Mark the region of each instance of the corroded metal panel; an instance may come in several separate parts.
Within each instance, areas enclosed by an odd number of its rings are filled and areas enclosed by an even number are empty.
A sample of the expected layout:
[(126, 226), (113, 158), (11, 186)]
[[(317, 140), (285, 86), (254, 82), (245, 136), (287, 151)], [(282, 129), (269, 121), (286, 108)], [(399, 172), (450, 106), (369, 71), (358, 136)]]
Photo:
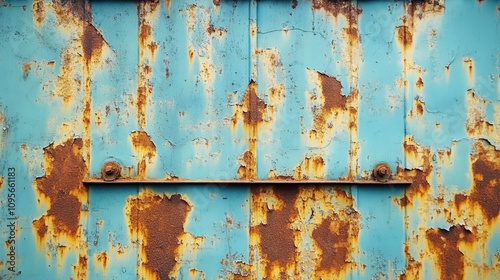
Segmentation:
[(0, 279), (444, 279), (500, 279), (500, 130), (500, 5), (494, 1), (330, 1), (326, 0), (284, 1), (122, 1), (0, 0), (0, 206)]

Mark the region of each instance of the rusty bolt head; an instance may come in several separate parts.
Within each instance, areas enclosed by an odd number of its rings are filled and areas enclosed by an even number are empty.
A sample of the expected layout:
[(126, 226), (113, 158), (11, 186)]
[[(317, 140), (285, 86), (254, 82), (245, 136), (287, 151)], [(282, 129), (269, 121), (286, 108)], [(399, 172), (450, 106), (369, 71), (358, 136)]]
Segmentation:
[(386, 167), (385, 166), (381, 166), (377, 171), (377, 173), (378, 175), (383, 177), (384, 176), (388, 173), (386, 172), (388, 172)]
[(108, 162), (104, 164), (101, 170), (101, 173), (103, 180), (108, 181), (112, 181), (117, 179), (120, 175), (121, 167), (115, 162)]
[(392, 174), (390, 167), (385, 163), (380, 163), (376, 165), (373, 171), (373, 175), (375, 180), (384, 182), (389, 180)]

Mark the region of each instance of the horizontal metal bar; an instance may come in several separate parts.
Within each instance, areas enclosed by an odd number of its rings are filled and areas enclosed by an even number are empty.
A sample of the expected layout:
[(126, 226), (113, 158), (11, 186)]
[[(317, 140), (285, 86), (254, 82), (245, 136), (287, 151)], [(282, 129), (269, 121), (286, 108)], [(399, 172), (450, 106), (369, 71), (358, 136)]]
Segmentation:
[(91, 178), (85, 178), (82, 183), (89, 185), (101, 185), (124, 184), (231, 184), (242, 185), (246, 184), (251, 185), (265, 185), (282, 184), (305, 185), (359, 185), (411, 185), (412, 181), (396, 180), (383, 181), (367, 180), (163, 180), (141, 179), (119, 179), (111, 181), (105, 181), (101, 179)]

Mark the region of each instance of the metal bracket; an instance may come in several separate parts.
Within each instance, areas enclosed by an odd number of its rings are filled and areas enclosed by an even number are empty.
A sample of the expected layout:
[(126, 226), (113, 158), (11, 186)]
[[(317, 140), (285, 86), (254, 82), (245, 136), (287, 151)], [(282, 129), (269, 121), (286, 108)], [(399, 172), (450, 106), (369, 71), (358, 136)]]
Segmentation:
[(85, 178), (83, 181), (84, 184), (93, 185), (100, 185), (104, 184), (109, 185), (124, 184), (128, 185), (133, 184), (190, 184), (213, 184), (226, 185), (230, 184), (237, 185), (269, 185), (282, 184), (305, 185), (411, 185), (412, 181), (402, 180), (391, 180), (392, 172), (388, 164), (384, 163), (377, 164), (372, 172), (374, 180), (295, 180), (291, 179), (271, 180), (264, 180), (260, 179), (256, 180), (239, 180), (235, 179), (223, 180), (212, 180), (208, 179), (200, 180), (194, 180), (176, 179), (163, 180), (159, 179), (125, 178), (120, 177), (120, 173), (121, 167), (115, 162), (106, 162), (102, 168), (102, 178)]

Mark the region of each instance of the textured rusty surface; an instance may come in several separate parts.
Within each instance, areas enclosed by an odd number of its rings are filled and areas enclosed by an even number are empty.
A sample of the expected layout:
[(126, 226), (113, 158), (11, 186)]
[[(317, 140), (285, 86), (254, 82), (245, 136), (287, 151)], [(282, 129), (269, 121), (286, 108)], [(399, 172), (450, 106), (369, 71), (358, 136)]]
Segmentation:
[(148, 274), (155, 278), (164, 279), (170, 279), (169, 275), (174, 269), (177, 264), (176, 258), (180, 237), (184, 232), (184, 224), (191, 207), (182, 198), (178, 193), (169, 197), (157, 195), (146, 195), (142, 197), (128, 200), (127, 207), (131, 213), (136, 213), (129, 216), (129, 225), (131, 232), (138, 232), (141, 237), (141, 246), (145, 256), (141, 264), (146, 268)]
[[(499, 217), (500, 213), (500, 134), (498, 54), (500, 5), (494, 1), (295, 1), (140, 1), (136, 2), (47, 0), (20, 1), (0, 0), (0, 49), (6, 50), (0, 61), (0, 210), (0, 222), (11, 225), (0, 230), (0, 279), (66, 278), (73, 279), (419, 279), (498, 279), (500, 275)], [(120, 165), (123, 177), (107, 185), (93, 185), (101, 177), (102, 164), (112, 161)], [(393, 172), (391, 180), (380, 186), (357, 184), (376, 180), (372, 170), (383, 161)], [(11, 255), (16, 254), (15, 272)], [(407, 186), (393, 182), (411, 181)]]
[(473, 233), (462, 226), (452, 226), (449, 230), (439, 229), (428, 229), (426, 232), (426, 238), (430, 244), (433, 252), (435, 255), (435, 261), (438, 265), (437, 267), (440, 272), (441, 279), (464, 279), (464, 266), (465, 266), (463, 253), (460, 251), (459, 247), (460, 243), (468, 243), (473, 241), (474, 237)]
[(294, 261), (295, 257), (296, 247), (294, 241), (294, 230), (290, 228), (290, 224), (296, 217), (295, 199), (297, 199), (298, 189), (275, 188), (271, 189), (258, 189), (252, 190), (252, 196), (258, 196), (266, 192), (272, 191), (275, 197), (283, 204), (279, 209), (271, 209), (267, 211), (267, 220), (265, 224), (256, 226), (255, 229), (256, 233), (260, 235), (261, 239), (260, 246), (264, 256), (268, 260), (270, 265), (273, 263), (280, 267), (285, 267), (290, 263)]
[(42, 177), (37, 178), (34, 184), (38, 193), (40, 193), (43, 198), (47, 199), (48, 207), (46, 214), (36, 220), (33, 224), (41, 238), (47, 233), (47, 224), (51, 224), (50, 229), (54, 235), (64, 234), (76, 238), (79, 233), (80, 223), (80, 213), (82, 202), (80, 197), (85, 197), (86, 190), (82, 183), (84, 177), (86, 172), (86, 165), (82, 157), (81, 150), (84, 143), (80, 138), (71, 139), (57, 146), (51, 145), (44, 148), (44, 154), (46, 167), (46, 175)]
[[(476, 154), (471, 156), (472, 158), (472, 169), (474, 176), (474, 182), (472, 191), (469, 197), (472, 204), (479, 205), (488, 222), (493, 222), (500, 215), (500, 200), (498, 199), (500, 196), (500, 152), (488, 142), (483, 140), (475, 143), (475, 150)], [(457, 201), (455, 196), (455, 202), (459, 205), (463, 203), (463, 201)]]
[(135, 131), (130, 134), (131, 141), (136, 154), (138, 159), (137, 162), (137, 173), (138, 177), (146, 177), (147, 166), (151, 163), (154, 158), (156, 154), (156, 148), (155, 144), (151, 141), (151, 137), (145, 132), (141, 131)]

